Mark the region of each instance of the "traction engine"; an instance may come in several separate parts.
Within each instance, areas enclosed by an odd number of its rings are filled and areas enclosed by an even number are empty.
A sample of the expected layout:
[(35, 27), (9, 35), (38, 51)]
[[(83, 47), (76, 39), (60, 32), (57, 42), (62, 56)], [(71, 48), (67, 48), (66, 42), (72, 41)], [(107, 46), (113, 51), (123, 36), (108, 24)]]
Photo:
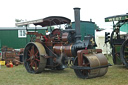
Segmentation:
[(68, 65), (69, 64), (69, 60), (73, 61), (73, 65), (71, 67), (79, 78), (83, 78), (83, 79), (87, 78), (91, 78), (105, 75), (107, 72), (109, 64), (106, 58), (102, 53), (102, 50), (100, 49), (94, 49), (95, 45), (95, 43), (93, 37), (89, 36), (85, 36), (83, 41), (81, 41), (80, 24), (80, 8), (74, 8), (75, 18), (75, 29), (72, 29), (70, 25), (69, 25), (71, 22), (71, 20), (65, 17), (58, 16), (54, 16), (46, 17), (47, 18), (32, 21), (17, 23), (15, 24), (18, 26), (26, 26), (26, 29), (28, 24), (34, 24), (35, 26), (39, 25), (43, 27), (50, 26), (61, 25), (61, 24), (65, 25), (65, 30), (57, 29), (53, 29), (50, 34), (47, 35), (36, 32), (27, 32), (28, 35), (35, 35), (36, 37), (35, 41), (33, 43), (32, 39), (26, 46), (24, 52), (24, 63), (26, 70), (30, 73), (39, 73), (44, 72), (42, 71), (46, 69), (57, 70), (61, 70), (65, 69)]
[[(109, 42), (112, 49), (113, 64), (114, 63), (116, 65), (122, 65), (122, 64), (126, 66), (127, 69), (128, 67), (128, 34), (127, 27), (128, 17), (128, 13), (126, 14), (113, 16), (107, 17), (105, 18), (105, 22), (113, 22), (113, 31), (112, 32), (110, 36), (109, 35), (110, 33), (104, 37), (107, 38), (106, 44), (108, 42)], [(123, 33), (121, 33), (122, 30), (126, 31)], [(114, 24), (116, 22), (118, 23)]]

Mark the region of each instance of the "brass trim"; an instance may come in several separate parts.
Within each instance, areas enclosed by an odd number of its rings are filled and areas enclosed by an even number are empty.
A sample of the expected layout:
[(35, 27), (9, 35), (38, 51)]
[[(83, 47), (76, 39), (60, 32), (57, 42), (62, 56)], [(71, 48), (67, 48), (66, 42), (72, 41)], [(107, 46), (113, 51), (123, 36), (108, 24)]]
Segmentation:
[(53, 46), (53, 51), (55, 51), (55, 46)]
[(60, 46), (60, 51), (62, 54), (63, 50), (62, 48), (64, 47)]
[(72, 43), (70, 46), (70, 53), (72, 57), (71, 47), (72, 49)]

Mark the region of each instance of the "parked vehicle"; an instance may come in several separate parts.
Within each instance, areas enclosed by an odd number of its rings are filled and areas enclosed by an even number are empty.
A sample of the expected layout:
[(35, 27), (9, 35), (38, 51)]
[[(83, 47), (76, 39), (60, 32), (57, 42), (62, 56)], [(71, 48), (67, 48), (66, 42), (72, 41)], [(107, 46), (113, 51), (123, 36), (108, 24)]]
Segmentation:
[[(17, 26), (26, 26), (26, 30), (27, 29), (27, 25), (32, 24), (36, 25), (35, 26), (39, 25), (43, 27), (50, 26), (58, 26), (59, 28), (51, 30), (51, 33), (47, 35), (36, 32), (27, 32), (27, 34), (31, 35), (36, 36), (35, 39), (32, 38), (31, 42), (26, 45), (24, 52), (24, 63), (26, 70), (30, 73), (39, 73), (46, 69), (57, 70), (62, 70), (66, 68), (68, 63), (68, 59), (72, 59), (74, 63), (71, 67), (74, 71), (78, 77), (83, 78), (91, 78), (105, 75), (107, 72), (109, 64), (106, 58), (102, 53), (102, 50), (100, 49), (94, 49), (95, 45), (95, 41), (94, 41), (93, 37), (89, 36), (85, 36), (84, 40), (82, 41), (81, 42), (80, 23), (80, 8), (74, 8), (75, 14), (75, 29), (71, 29), (73, 28), (69, 25), (71, 22), (71, 20), (65, 17), (59, 16), (52, 16), (37, 20), (19, 23), (16, 23)], [(64, 24), (65, 30), (60, 29), (62, 24), (63, 26)], [(74, 56), (74, 60), (73, 58)]]
[(114, 23), (116, 20), (117, 22), (118, 23), (114, 24), (113, 25), (113, 30), (110, 37), (109, 33), (106, 32), (105, 37), (106, 41), (105, 39), (106, 44), (107, 42), (111, 42), (110, 43), (112, 50), (113, 61), (115, 65), (119, 65), (124, 64), (128, 69), (128, 36), (127, 34), (121, 35), (120, 32), (120, 28), (125, 24), (127, 24), (128, 20), (128, 14), (122, 14), (124, 15), (119, 15), (108, 17), (105, 18), (105, 22), (112, 22)]

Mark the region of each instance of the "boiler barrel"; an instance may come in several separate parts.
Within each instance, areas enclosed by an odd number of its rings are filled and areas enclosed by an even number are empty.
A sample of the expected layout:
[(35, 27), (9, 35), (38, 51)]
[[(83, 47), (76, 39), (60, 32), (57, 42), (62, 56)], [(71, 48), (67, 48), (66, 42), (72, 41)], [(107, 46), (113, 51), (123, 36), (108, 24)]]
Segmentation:
[(54, 54), (55, 53), (61, 55), (59, 54), (63, 53), (69, 57), (72, 57), (72, 54), (71, 49), (72, 45), (64, 46), (61, 44), (55, 44), (53, 47)]

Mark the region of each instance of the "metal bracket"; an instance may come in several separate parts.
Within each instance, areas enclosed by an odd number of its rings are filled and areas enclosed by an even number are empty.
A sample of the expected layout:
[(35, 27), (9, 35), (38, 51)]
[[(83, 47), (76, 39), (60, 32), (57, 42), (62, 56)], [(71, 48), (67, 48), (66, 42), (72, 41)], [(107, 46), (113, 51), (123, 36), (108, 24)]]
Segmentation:
[(113, 66), (110, 64), (106, 65), (97, 67), (90, 67), (78, 66), (71, 66), (72, 69), (78, 69), (79, 70), (81, 69), (84, 70), (82, 69), (89, 70), (101, 68), (104, 68), (109, 66)]

